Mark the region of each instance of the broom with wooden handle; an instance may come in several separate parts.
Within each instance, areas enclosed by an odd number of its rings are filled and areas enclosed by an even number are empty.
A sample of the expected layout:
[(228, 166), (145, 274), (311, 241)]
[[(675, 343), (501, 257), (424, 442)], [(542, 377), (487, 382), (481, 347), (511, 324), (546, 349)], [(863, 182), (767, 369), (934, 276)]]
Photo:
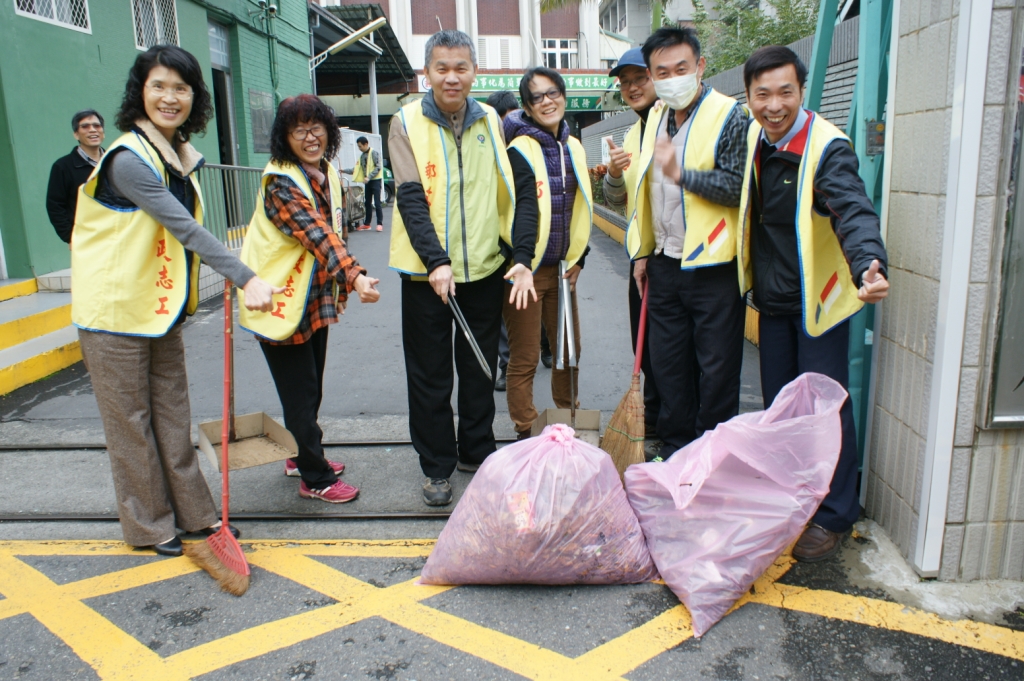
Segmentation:
[(231, 283), (225, 280), (225, 365), (223, 409), (221, 437), (222, 457), (222, 523), (218, 531), (211, 535), (203, 542), (193, 542), (185, 545), (184, 552), (195, 563), (210, 574), (220, 585), (222, 590), (237, 596), (243, 595), (250, 585), (250, 569), (242, 549), (229, 529), (229, 442), (231, 438), (232, 414), (232, 383), (231, 379), (233, 355), (233, 320)]
[(645, 410), (640, 381), (640, 375), (647, 319), (647, 283), (645, 282), (642, 299), (634, 365), (631, 384), (610, 419), (601, 442), (601, 449), (608, 453), (622, 478), (627, 468), (633, 464), (644, 463), (645, 418)]

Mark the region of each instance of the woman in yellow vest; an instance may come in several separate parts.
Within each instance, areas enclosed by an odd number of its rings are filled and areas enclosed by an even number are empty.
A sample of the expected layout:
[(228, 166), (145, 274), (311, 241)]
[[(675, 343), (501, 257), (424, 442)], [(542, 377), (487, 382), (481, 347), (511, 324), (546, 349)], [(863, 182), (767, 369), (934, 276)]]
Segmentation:
[[(580, 330), (575, 287), (588, 247), (592, 218), (592, 200), (585, 155), (581, 142), (569, 135), (568, 124), (564, 119), (566, 87), (562, 75), (551, 69), (536, 66), (524, 74), (519, 87), (524, 109), (510, 113), (505, 120), (505, 136), (509, 143), (509, 158), (515, 179), (517, 224), (522, 215), (530, 215), (537, 226), (536, 245), (532, 260), (535, 304), (530, 306), (526, 295), (513, 297), (511, 284), (507, 284), (503, 313), (508, 334), (510, 355), (506, 384), (509, 412), (519, 439), (528, 438), (538, 413), (533, 401), (533, 383), (540, 352), (541, 322), (549, 337), (550, 348), (563, 354), (563, 348), (557, 348), (559, 263), (565, 261), (572, 290), (572, 310), (576, 355), (581, 354)], [(570, 408), (573, 395), (577, 394), (578, 374), (574, 369), (552, 369), (551, 388), (557, 408)]]
[(336, 170), (325, 160), (337, 154), (341, 139), (333, 113), (317, 96), (305, 94), (285, 99), (280, 105), (270, 134), (271, 160), (264, 169), (258, 205), (246, 234), (241, 259), (268, 281), (284, 287), (268, 311), (241, 311), (239, 325), (255, 334), (273, 377), (283, 409), (285, 424), (298, 443), (298, 456), (286, 462), (285, 475), (300, 477), (299, 496), (339, 504), (355, 499), (359, 490), (339, 479), (345, 464), (326, 460), (322, 445), (323, 434), (317, 422), (321, 398), (329, 325), (338, 322), (337, 304), (344, 310), (349, 292), (356, 290), (362, 303), (378, 301), (377, 280), (366, 277), (366, 272), (348, 252), (341, 238), (343, 215), (340, 179)]
[(151, 546), (162, 555), (182, 555), (182, 544), (175, 531), (211, 533), (220, 525), (210, 491), (201, 473), (192, 441), (182, 322), (197, 309), (199, 258), (246, 291), (246, 304), (255, 309), (270, 309), (272, 289), (202, 227), (203, 205), (196, 173), (204, 159), (188, 142), (191, 135), (203, 132), (214, 111), (196, 57), (175, 46), (157, 46), (136, 57), (115, 124), (124, 133), (111, 147), (80, 191), (74, 228), (72, 316), (102, 418), (125, 542), (134, 546)]

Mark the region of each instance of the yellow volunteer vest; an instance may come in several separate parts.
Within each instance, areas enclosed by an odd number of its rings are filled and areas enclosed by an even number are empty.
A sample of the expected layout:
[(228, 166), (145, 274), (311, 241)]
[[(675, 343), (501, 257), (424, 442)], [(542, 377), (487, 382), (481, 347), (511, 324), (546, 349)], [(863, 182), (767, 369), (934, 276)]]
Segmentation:
[[(583, 254), (589, 242), (593, 214), (591, 189), (585, 154), (582, 144), (575, 138), (570, 136), (567, 145), (573, 170), (577, 180), (578, 188), (574, 199), (570, 227), (570, 242), (566, 256), (567, 268), (574, 266)], [(536, 182), (539, 213), (538, 222), (538, 238), (532, 265), (534, 272), (539, 266), (545, 252), (550, 234), (551, 214), (551, 201), (549, 180), (542, 147), (534, 138), (525, 135), (515, 138), (510, 145), (520, 151), (534, 171)]]
[[(738, 209), (711, 202), (683, 188), (683, 199), (685, 231), (681, 269), (690, 269), (730, 262), (736, 255), (734, 238), (738, 227)], [(714, 169), (718, 143), (727, 119), (738, 104), (734, 99), (711, 89), (695, 108), (683, 147), (683, 168), (687, 170), (706, 171)], [(654, 247), (653, 227), (649, 207), (645, 206), (644, 221), (637, 220), (636, 233), (633, 237), (637, 255), (630, 255), (634, 258), (650, 254)], [(652, 162), (656, 135), (668, 107), (660, 107), (658, 116), (649, 118), (641, 160), (642, 172), (645, 177)]]
[(367, 153), (367, 167), (364, 174), (361, 163), (357, 161), (353, 174), (353, 182), (366, 182), (366, 178), (372, 176), (376, 168), (373, 158), (373, 150), (372, 146)]
[[(633, 160), (623, 174), (627, 197), (627, 211), (628, 221), (625, 241), (627, 253), (632, 260), (649, 256), (655, 248), (655, 244), (650, 203), (649, 174), (653, 160), (658, 129), (668, 107), (660, 99), (651, 107), (645, 127), (638, 120), (624, 138), (624, 150), (631, 154)], [(641, 131), (643, 126), (643, 141), (641, 146)]]
[[(813, 206), (814, 177), (827, 147), (837, 139), (849, 144), (847, 136), (833, 125), (813, 112), (808, 112), (810, 116), (808, 136), (798, 173), (797, 232), (801, 274), (805, 333), (817, 338), (844, 321), (862, 308), (848, 263), (833, 229), (830, 218), (817, 213)], [(755, 172), (755, 155), (762, 127), (753, 121), (748, 132), (747, 146), (748, 150), (740, 207), (742, 229), (736, 238), (742, 264), (738, 269), (740, 289), (744, 294), (753, 287), (753, 275), (751, 253), (751, 217), (750, 194)]]
[[(121, 136), (108, 150), (79, 192), (73, 235), (72, 278), (78, 283), (72, 291), (72, 321), (78, 328), (124, 335), (155, 337), (166, 335), (185, 307), (187, 314), (193, 314), (198, 304), (199, 256), (193, 253), (191, 272), (188, 269), (185, 249), (173, 235), (148, 214), (139, 208), (127, 209), (105, 205), (95, 198), (98, 178), (111, 152), (123, 146), (140, 157), (167, 186), (169, 180), (167, 171), (155, 148), (141, 134), (130, 132)], [(203, 221), (202, 197), (198, 181), (193, 172), (189, 177), (196, 194), (194, 217), (201, 225)]]
[[(240, 259), (261, 278), (276, 287), (283, 286), (286, 290), (281, 294), (273, 295), (273, 309), (268, 312), (249, 311), (244, 305), (244, 290), (238, 289), (240, 327), (259, 336), (276, 341), (285, 340), (295, 333), (303, 317), (311, 286), (312, 276), (317, 264), (315, 256), (293, 237), (285, 234), (267, 217), (264, 206), (265, 189), (274, 175), (289, 177), (316, 208), (317, 201), (305, 172), (294, 164), (278, 164), (272, 161), (264, 169), (256, 208), (246, 233)], [(331, 200), (332, 227), (336, 233), (342, 234), (343, 212), (340, 179), (335, 168), (328, 163), (326, 172)]]
[[(498, 130), (502, 123), (493, 108), (481, 104), (487, 114), (463, 131), (461, 157), (452, 133), (423, 116), (421, 101), (405, 105), (397, 114), (407, 131), (423, 189), (426, 194), (432, 222), (440, 242), (451, 260), (454, 281), (460, 283), (479, 280), (495, 272), (504, 262), (498, 240), (512, 244), (512, 222), (514, 211), (514, 194), (511, 168)], [(396, 205), (393, 215), (389, 267), (409, 275), (427, 277), (426, 267), (411, 245), (400, 211)]]

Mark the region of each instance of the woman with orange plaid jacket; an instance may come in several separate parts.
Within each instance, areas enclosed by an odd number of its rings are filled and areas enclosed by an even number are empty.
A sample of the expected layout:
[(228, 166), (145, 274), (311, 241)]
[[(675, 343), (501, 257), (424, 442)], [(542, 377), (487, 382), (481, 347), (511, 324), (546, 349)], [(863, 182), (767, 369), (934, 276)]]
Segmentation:
[(325, 161), (337, 152), (341, 138), (332, 111), (317, 97), (307, 94), (285, 99), (280, 105), (271, 132), (271, 160), (263, 176), (262, 211), (257, 211), (247, 233), (241, 260), (289, 288), (280, 296), (275, 296), (275, 309), (265, 314), (242, 314), (242, 326), (255, 333), (274, 380), (283, 409), (285, 424), (298, 443), (298, 456), (285, 462), (285, 475), (300, 477), (300, 497), (341, 504), (355, 499), (359, 490), (339, 479), (345, 464), (326, 460), (322, 445), (323, 434), (318, 424), (329, 326), (338, 321), (338, 304), (344, 310), (350, 292), (356, 291), (361, 302), (372, 303), (379, 300), (378, 279), (370, 278), (346, 248), (340, 234), (340, 192), (336, 170)]

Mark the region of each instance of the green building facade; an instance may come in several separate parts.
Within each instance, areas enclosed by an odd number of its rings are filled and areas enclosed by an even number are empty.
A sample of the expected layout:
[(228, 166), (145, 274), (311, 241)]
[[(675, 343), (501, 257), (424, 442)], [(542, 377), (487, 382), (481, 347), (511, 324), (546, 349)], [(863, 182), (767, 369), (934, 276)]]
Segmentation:
[(145, 47), (162, 42), (175, 42), (198, 58), (215, 101), (216, 116), (203, 136), (193, 137), (193, 143), (209, 163), (262, 167), (268, 160), (267, 136), (277, 103), (283, 98), (312, 90), (308, 67), (310, 47), (307, 0), (271, 0), (275, 13), (250, 0), (0, 0), (0, 270), (0, 278), (27, 278), (66, 268), (70, 261), (69, 249), (57, 236), (47, 218), (45, 200), (50, 165), (76, 145), (69, 125), (74, 112), (93, 108), (106, 118), (106, 145), (120, 135), (113, 123), (130, 66)]

